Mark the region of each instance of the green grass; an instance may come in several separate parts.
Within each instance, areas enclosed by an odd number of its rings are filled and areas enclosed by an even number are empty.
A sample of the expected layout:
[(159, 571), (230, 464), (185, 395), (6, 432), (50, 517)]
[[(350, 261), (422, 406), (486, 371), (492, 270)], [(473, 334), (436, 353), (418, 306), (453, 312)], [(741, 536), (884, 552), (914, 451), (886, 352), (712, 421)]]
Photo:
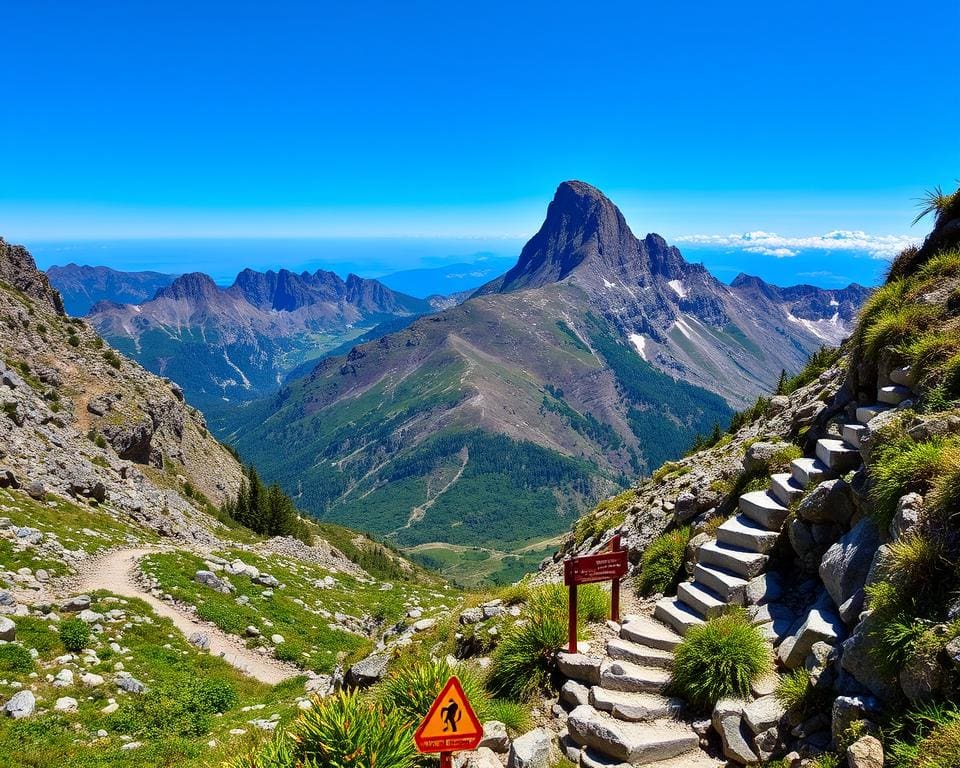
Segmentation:
[[(173, 768), (196, 768), (219, 765), (247, 738), (229, 735), (230, 728), (252, 729), (247, 720), (276, 713), (284, 724), (297, 715), (295, 696), (303, 694), (303, 677), (272, 688), (245, 676), (219, 658), (199, 651), (189, 644), (168, 619), (158, 617), (144, 602), (95, 592), (91, 607), (96, 611), (123, 610), (121, 619), (103, 621), (104, 633), (91, 635), (88, 643), (100, 660), (82, 667), (107, 679), (98, 688), (85, 688), (78, 679), (81, 667), (75, 663), (55, 664), (54, 660), (64, 652), (55, 624), (37, 617), (14, 617), (19, 642), (0, 646), (0, 666), (4, 679), (31, 687), (37, 698), (38, 713), (25, 721), (0, 718), (0, 743), (6, 768), (33, 768), (68, 765), (72, 768), (125, 768), (132, 764)], [(148, 693), (141, 695), (122, 693), (113, 685), (116, 663), (147, 686)], [(58, 689), (45, 679), (65, 667), (74, 669), (75, 683)], [(64, 695), (78, 699), (77, 712), (53, 712), (54, 701)], [(143, 741), (143, 746), (134, 753), (121, 751), (121, 735)], [(109, 697), (115, 697), (120, 708), (113, 714), (102, 713)], [(265, 704), (263, 711), (242, 712), (243, 706)], [(27, 665), (28, 649), (37, 650), (37, 658)], [(96, 738), (98, 728), (110, 734), (104, 739)], [(120, 653), (111, 648), (112, 642), (120, 646)], [(206, 746), (212, 738), (217, 746)]]
[[(183, 552), (153, 554), (142, 560), (142, 570), (158, 580), (162, 589), (177, 599), (198, 607), (198, 615), (229, 633), (242, 637), (248, 625), (260, 627), (264, 637), (248, 643), (269, 645), (267, 638), (274, 634), (282, 634), (285, 642), (274, 648), (274, 655), (308, 669), (321, 672), (332, 670), (340, 652), (353, 659), (372, 649), (372, 640), (338, 628), (332, 615), (339, 612), (359, 618), (376, 617), (383, 629), (403, 618), (406, 612), (405, 599), (415, 597), (421, 599), (424, 605), (438, 608), (442, 601), (429, 597), (430, 587), (410, 582), (397, 582), (392, 590), (381, 591), (378, 583), (368, 584), (346, 574), (333, 574), (337, 585), (331, 589), (317, 589), (312, 584), (330, 573), (318, 566), (272, 555), (269, 559), (244, 551), (225, 551), (220, 554), (230, 561), (238, 558), (277, 578), (286, 587), (274, 589), (272, 596), (264, 596), (265, 589), (242, 574), (228, 577), (237, 590), (231, 594), (222, 594), (194, 581), (194, 573), (207, 567), (199, 556)], [(249, 600), (246, 604), (239, 604), (236, 599), (243, 595)], [(269, 621), (274, 625), (268, 629), (264, 621)]]
[(772, 669), (771, 648), (759, 630), (753, 626), (743, 611), (732, 611), (690, 629), (675, 651), (670, 688), (700, 710), (707, 710), (722, 698), (729, 696), (749, 698), (751, 685)]
[(894, 718), (887, 743), (887, 759), (891, 768), (956, 768), (960, 763), (960, 709), (950, 703), (934, 701), (922, 704)]
[(645, 597), (657, 593), (666, 594), (675, 587), (681, 576), (686, 548), (691, 536), (691, 530), (688, 525), (660, 535), (642, 553), (640, 574), (636, 582), (638, 592)]
[(900, 497), (911, 492), (925, 493), (940, 474), (945, 450), (954, 444), (937, 437), (928, 441), (916, 442), (905, 436), (886, 442), (873, 451), (868, 469), (871, 480), (871, 498), (873, 502), (873, 515), (882, 530), (886, 530), (896, 511), (896, 505)]

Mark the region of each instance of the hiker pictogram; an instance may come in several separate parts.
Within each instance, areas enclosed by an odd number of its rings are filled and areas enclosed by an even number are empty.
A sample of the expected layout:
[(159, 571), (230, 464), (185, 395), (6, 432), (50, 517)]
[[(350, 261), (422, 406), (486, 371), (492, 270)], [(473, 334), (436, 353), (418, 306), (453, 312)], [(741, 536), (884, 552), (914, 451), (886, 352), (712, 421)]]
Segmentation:
[(458, 679), (454, 676), (450, 678), (434, 702), (415, 735), (416, 746), (420, 752), (449, 752), (475, 749), (482, 738), (483, 731), (482, 726), (472, 708)]
[(459, 705), (452, 699), (450, 699), (448, 705), (440, 710), (444, 721), (444, 731), (450, 730), (453, 734), (457, 732), (457, 724), (463, 715), (459, 710)]

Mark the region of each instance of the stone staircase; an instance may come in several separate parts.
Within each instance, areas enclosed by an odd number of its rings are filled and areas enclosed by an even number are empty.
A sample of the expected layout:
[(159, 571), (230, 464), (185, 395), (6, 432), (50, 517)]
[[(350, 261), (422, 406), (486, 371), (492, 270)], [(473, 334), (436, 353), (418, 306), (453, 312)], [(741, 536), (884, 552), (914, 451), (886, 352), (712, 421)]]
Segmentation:
[[(739, 498), (739, 513), (718, 527), (716, 537), (698, 547), (692, 579), (679, 585), (676, 597), (664, 597), (655, 604), (653, 617), (625, 616), (616, 636), (608, 640), (602, 658), (584, 649), (578, 654), (559, 653), (558, 666), (568, 680), (561, 690), (561, 702), (568, 707), (566, 746), (567, 756), (585, 768), (662, 764), (692, 765), (701, 740), (691, 725), (680, 719), (684, 702), (664, 696), (674, 650), (688, 630), (733, 605), (761, 605), (779, 598), (780, 582), (766, 576), (766, 566), (792, 505), (811, 485), (836, 477), (861, 465), (860, 437), (870, 419), (910, 397), (909, 370), (901, 369), (891, 374), (894, 384), (880, 388), (876, 404), (856, 408), (856, 422), (842, 425), (840, 436), (819, 439), (814, 456), (793, 460), (789, 472), (772, 474), (769, 490), (746, 493)], [(767, 635), (773, 639), (772, 620), (761, 611), (755, 620), (763, 626), (764, 617), (770, 624)]]

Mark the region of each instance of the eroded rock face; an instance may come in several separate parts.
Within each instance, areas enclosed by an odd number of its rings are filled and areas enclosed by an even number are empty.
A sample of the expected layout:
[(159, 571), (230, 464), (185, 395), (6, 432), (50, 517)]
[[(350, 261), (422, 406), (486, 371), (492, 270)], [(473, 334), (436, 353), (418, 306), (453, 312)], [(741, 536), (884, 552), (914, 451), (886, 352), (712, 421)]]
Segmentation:
[(856, 620), (862, 608), (864, 596), (863, 590), (875, 554), (881, 543), (881, 535), (872, 519), (864, 518), (837, 542), (826, 551), (820, 566), (819, 573), (825, 587), (838, 608), (842, 619), (847, 623)]

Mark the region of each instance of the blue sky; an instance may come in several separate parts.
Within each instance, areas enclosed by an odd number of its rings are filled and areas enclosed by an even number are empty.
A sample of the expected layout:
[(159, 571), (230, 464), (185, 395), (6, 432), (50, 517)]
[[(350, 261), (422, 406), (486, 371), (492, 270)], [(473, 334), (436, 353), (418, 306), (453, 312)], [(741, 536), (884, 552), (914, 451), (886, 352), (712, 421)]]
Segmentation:
[[(659, 231), (689, 252), (717, 253), (781, 271), (828, 271), (794, 266), (813, 239), (838, 230), (864, 233), (862, 250), (827, 251), (838, 275), (877, 254), (876, 236), (922, 236), (923, 224), (911, 230), (915, 196), (934, 184), (950, 186), (960, 174), (960, 98), (951, 78), (960, 10), (957, 2), (731, 3), (449, 3), (193, 2), (72, 4), (39, 0), (4, 7), (4, 65), (0, 70), (5, 119), (0, 122), (0, 235), (27, 243), (135, 238), (452, 238), (510, 243), (533, 234), (557, 182), (573, 177), (592, 182), (619, 203), (636, 232)], [(754, 239), (737, 242), (743, 232), (775, 233), (784, 243), (760, 253)]]

